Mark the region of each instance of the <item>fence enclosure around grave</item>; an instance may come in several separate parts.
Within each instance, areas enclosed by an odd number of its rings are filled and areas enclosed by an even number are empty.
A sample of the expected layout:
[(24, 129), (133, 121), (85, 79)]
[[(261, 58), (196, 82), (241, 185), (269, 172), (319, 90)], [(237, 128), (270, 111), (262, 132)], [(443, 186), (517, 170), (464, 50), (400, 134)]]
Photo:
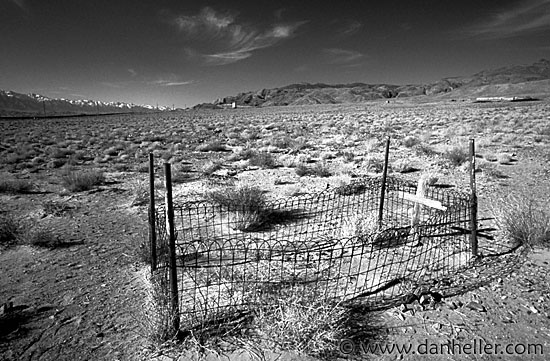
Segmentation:
[(313, 300), (348, 304), (359, 303), (376, 309), (392, 304), (410, 295), (430, 290), (449, 274), (467, 266), (476, 255), (477, 249), (475, 234), (476, 216), (475, 185), (470, 194), (387, 176), (359, 178), (350, 184), (318, 193), (273, 200), (255, 205), (238, 204), (222, 205), (203, 200), (179, 203), (172, 200), (170, 165), (164, 164), (167, 190), (165, 204), (157, 207), (151, 199), (150, 212), (152, 272), (164, 278), (171, 298), (175, 329), (202, 327), (229, 319), (260, 307), (275, 305), (280, 298), (298, 295), (306, 302)]

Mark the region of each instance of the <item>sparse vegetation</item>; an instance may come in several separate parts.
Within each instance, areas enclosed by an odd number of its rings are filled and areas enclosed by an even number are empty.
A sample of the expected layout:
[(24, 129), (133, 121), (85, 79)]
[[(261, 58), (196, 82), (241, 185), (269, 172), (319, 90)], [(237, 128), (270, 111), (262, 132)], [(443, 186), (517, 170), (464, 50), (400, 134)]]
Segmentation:
[(210, 142), (198, 145), (196, 148), (197, 151), (206, 152), (223, 152), (228, 150), (226, 147), (222, 142), (218, 141), (212, 141)]
[(547, 204), (542, 204), (536, 200), (533, 196), (526, 194), (521, 194), (511, 195), (494, 203), (492, 210), (497, 225), (504, 237), (510, 241), (515, 246), (523, 245), (528, 247), (543, 246), (547, 247), (550, 246), (550, 215), (544, 207)]
[(265, 310), (260, 309), (257, 313), (255, 321), (260, 333), (268, 339), (276, 343), (279, 348), (294, 351), (302, 355), (321, 356), (327, 357), (336, 353), (338, 342), (343, 338), (347, 331), (346, 327), (348, 314), (346, 309), (340, 305), (324, 302), (312, 296), (296, 293), (288, 297), (279, 299), (278, 304), (272, 308)]
[(0, 193), (25, 193), (29, 192), (33, 188), (33, 184), (30, 181), (21, 179), (13, 179), (5, 178), (0, 180)]
[(249, 164), (253, 166), (257, 166), (266, 169), (271, 169), (276, 167), (277, 166), (277, 162), (276, 161), (271, 153), (263, 152), (258, 152), (254, 154), (249, 158)]
[(102, 184), (106, 180), (103, 172), (96, 170), (76, 170), (72, 168), (68, 167), (62, 171), (61, 176), (62, 183), (64, 187), (68, 190), (72, 192), (78, 192), (85, 191), (91, 189), (95, 186)]
[(14, 216), (9, 213), (5, 212), (0, 214), (0, 246), (8, 246), (13, 245), (16, 243), (21, 230), (20, 224), (19, 223)]
[(25, 241), (30, 244), (38, 247), (42, 247), (52, 249), (60, 247), (67, 245), (62, 239), (60, 235), (46, 228), (36, 225), (25, 235)]
[(307, 176), (328, 177), (333, 174), (326, 162), (316, 162), (313, 166), (309, 166), (302, 162), (296, 166), (295, 171), (297, 175), (301, 177), (303, 176)]
[(443, 154), (445, 158), (449, 160), (451, 164), (455, 166), (459, 166), (468, 161), (469, 157), (469, 150), (465, 147), (458, 145), (454, 145), (445, 150), (444, 154)]
[(228, 210), (234, 214), (233, 224), (235, 229), (243, 231), (254, 231), (266, 226), (270, 219), (272, 212), (267, 206), (267, 200), (264, 192), (259, 188), (245, 185), (238, 187), (230, 187), (212, 191), (206, 194), (205, 198), (211, 202), (219, 205)]

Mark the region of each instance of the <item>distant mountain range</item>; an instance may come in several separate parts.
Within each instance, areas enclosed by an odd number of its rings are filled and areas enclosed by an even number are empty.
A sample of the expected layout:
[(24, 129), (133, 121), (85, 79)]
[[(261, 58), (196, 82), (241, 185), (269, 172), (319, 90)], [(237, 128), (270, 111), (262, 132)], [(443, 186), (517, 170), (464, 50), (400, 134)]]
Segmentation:
[(96, 114), (128, 113), (135, 112), (143, 112), (166, 111), (171, 109), (167, 107), (155, 107), (148, 105), (138, 105), (129, 103), (117, 102), (105, 102), (81, 99), (77, 100), (59, 99), (46, 97), (38, 94), (23, 94), (10, 91), (6, 91), (0, 90), (0, 117), (37, 116), (54, 116), (73, 115)]
[(238, 106), (270, 106), (324, 104), (353, 103), (377, 99), (401, 98), (415, 96), (435, 96), (445, 98), (460, 97), (460, 98), (488, 96), (537, 96), (541, 94), (550, 95), (550, 60), (543, 59), (533, 64), (505, 67), (493, 70), (482, 71), (471, 76), (445, 78), (433, 83), (408, 85), (371, 84), (359, 83), (330, 85), (321, 83), (313, 84), (306, 83), (292, 84), (284, 87), (245, 92), (215, 100), (215, 102), (198, 105), (194, 108), (220, 108), (234, 104)]

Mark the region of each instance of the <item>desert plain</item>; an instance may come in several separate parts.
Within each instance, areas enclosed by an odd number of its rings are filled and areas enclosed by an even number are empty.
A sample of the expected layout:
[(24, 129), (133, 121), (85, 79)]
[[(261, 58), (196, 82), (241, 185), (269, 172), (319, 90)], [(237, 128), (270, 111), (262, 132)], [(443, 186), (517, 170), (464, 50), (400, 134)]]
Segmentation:
[[(0, 360), (101, 360), (274, 359), (284, 360), (319, 359), (427, 359), (472, 360), (491, 359), (544, 360), (550, 352), (549, 261), (548, 245), (550, 204), (550, 100), (484, 103), (436, 98), (422, 101), (396, 99), (352, 104), (199, 110), (157, 113), (42, 119), (0, 119), (0, 211), (2, 234), (0, 253)], [(457, 294), (449, 294), (431, 307), (396, 307), (363, 313), (364, 322), (352, 328), (342, 328), (338, 338), (386, 344), (483, 340), (487, 343), (523, 344), (511, 354), (409, 355), (369, 354), (356, 349), (350, 356), (340, 352), (338, 342), (323, 350), (268, 335), (263, 337), (218, 335), (202, 342), (152, 342), (147, 297), (150, 268), (147, 259), (148, 156), (151, 152), (155, 158), (157, 201), (163, 201), (163, 163), (172, 164), (174, 197), (181, 200), (199, 197), (213, 187), (224, 185), (252, 185), (264, 190), (269, 198), (280, 198), (337, 187), (360, 177), (378, 175), (382, 170), (385, 140), (390, 137), (390, 175), (417, 181), (424, 172), (434, 175), (439, 183), (458, 190), (469, 190), (468, 140), (475, 139), (477, 188), (481, 226), (492, 229), (493, 241), (485, 241), (479, 249), (486, 262), (462, 275), (471, 285)], [(522, 211), (533, 209), (535, 238), (519, 244), (498, 220), (503, 211)], [(513, 251), (493, 256), (486, 256), (495, 244)], [(527, 345), (538, 345), (545, 355), (526, 352)], [(89, 181), (82, 186), (76, 185), (79, 174)]]

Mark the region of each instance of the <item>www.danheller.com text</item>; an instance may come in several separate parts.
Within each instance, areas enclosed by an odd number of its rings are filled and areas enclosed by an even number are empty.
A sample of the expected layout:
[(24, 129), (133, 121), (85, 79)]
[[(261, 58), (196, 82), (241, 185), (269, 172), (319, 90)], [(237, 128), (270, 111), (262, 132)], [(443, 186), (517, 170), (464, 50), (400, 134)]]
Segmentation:
[(342, 354), (354, 354), (358, 353), (373, 354), (395, 354), (442, 355), (536, 355), (544, 355), (544, 349), (542, 344), (528, 343), (495, 343), (487, 342), (482, 339), (474, 339), (470, 341), (460, 341), (452, 340), (442, 343), (432, 342), (426, 338), (423, 342), (413, 343), (385, 343), (365, 342), (348, 339), (342, 339), (339, 344), (339, 349)]

